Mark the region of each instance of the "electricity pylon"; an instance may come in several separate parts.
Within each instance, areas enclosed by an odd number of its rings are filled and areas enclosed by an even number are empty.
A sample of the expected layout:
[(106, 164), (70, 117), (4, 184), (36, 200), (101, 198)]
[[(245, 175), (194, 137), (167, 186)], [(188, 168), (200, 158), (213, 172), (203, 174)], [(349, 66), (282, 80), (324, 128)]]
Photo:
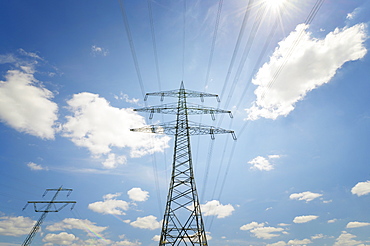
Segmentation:
[(188, 115), (193, 114), (210, 114), (214, 121), (214, 114), (227, 113), (232, 117), (231, 111), (229, 111), (193, 104), (187, 104), (187, 98), (191, 98), (200, 97), (202, 101), (207, 97), (215, 97), (219, 101), (218, 95), (186, 90), (182, 81), (180, 90), (175, 90), (151, 93), (147, 93), (144, 100), (149, 96), (160, 96), (162, 102), (164, 97), (174, 97), (178, 99), (178, 103), (169, 104), (165, 104), (158, 106), (152, 106), (133, 110), (143, 112), (149, 112), (152, 119), (154, 113), (175, 114), (177, 117), (176, 121), (172, 122), (132, 129), (130, 131), (153, 133), (161, 133), (175, 135), (174, 154), (172, 173), (162, 227), (159, 246), (174, 245), (200, 245), (204, 246), (208, 245), (195, 183), (193, 169), (190, 144), (190, 135), (201, 135), (210, 134), (212, 139), (214, 139), (214, 134), (231, 133), (235, 141), (236, 139), (234, 131), (229, 130), (225, 130), (221, 128), (194, 123), (188, 121)]
[[(65, 189), (61, 187), (57, 189), (46, 189), (42, 197), (46, 195), (48, 191), (56, 191), (51, 201), (28, 201), (28, 202), (23, 209), (24, 210), (29, 205), (27, 204), (33, 203), (35, 212), (42, 212), (42, 214), (39, 219), (31, 230), (29, 234), (25, 240), (22, 244), (22, 246), (26, 246), (30, 245), (33, 239), (38, 231), (46, 216), (49, 212), (58, 212), (68, 205), (68, 204), (73, 203), (73, 204), (71, 208), (72, 210), (74, 206), (76, 202), (77, 201), (55, 201), (60, 191), (68, 191), (67, 197), (69, 196), (72, 191), (72, 189)], [(36, 204), (46, 204), (46, 205), (45, 209), (41, 208), (37, 208)], [(63, 204), (59, 208), (55, 205), (57, 204)]]

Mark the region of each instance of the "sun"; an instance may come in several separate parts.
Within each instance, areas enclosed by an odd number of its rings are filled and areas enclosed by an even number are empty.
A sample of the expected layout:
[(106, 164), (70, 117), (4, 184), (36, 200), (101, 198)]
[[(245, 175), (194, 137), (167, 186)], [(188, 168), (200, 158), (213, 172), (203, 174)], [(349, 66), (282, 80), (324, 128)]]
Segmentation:
[(283, 8), (287, 1), (288, 0), (263, 0), (263, 1), (267, 8), (269, 8), (269, 9), (274, 11), (278, 11), (282, 8)]

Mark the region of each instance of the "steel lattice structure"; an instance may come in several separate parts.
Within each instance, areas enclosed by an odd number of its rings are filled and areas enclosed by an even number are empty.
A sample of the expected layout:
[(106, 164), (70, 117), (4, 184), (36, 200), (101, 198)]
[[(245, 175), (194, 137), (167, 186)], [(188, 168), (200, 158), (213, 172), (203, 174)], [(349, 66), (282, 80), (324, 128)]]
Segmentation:
[(167, 199), (159, 245), (161, 246), (174, 245), (208, 245), (198, 196), (195, 183), (193, 169), (190, 144), (190, 135), (201, 135), (210, 134), (214, 140), (214, 134), (231, 133), (234, 139), (237, 139), (233, 131), (224, 129), (190, 122), (188, 120), (188, 115), (193, 114), (210, 114), (214, 120), (214, 114), (225, 113), (229, 113), (231, 118), (232, 116), (230, 111), (212, 108), (194, 104), (187, 104), (187, 98), (193, 98), (198, 97), (203, 101), (204, 97), (214, 97), (218, 100), (218, 95), (188, 90), (186, 90), (182, 82), (180, 89), (168, 91), (151, 93), (146, 93), (145, 101), (149, 95), (160, 96), (162, 102), (164, 97), (176, 97), (178, 100), (177, 104), (166, 104), (138, 109), (133, 109), (136, 111), (149, 113), (152, 119), (153, 113), (176, 114), (177, 121), (133, 129), (130, 131), (153, 133), (158, 133), (174, 135), (175, 137), (173, 162), (171, 179)]
[[(52, 191), (56, 191), (51, 201), (29, 201), (23, 209), (24, 210), (28, 205), (29, 204), (34, 204), (34, 208), (35, 212), (42, 212), (42, 214), (31, 230), (24, 242), (23, 241), (22, 246), (26, 246), (31, 244), (33, 239), (37, 233), (40, 228), (41, 225), (45, 219), (47, 214), (50, 212), (58, 212), (68, 205), (68, 204), (73, 203), (71, 210), (76, 202), (74, 201), (55, 201), (60, 191), (68, 191), (67, 197), (72, 191), (72, 189), (65, 189), (61, 187), (57, 189), (48, 189), (44, 192), (43, 197), (45, 196), (47, 192)], [(42, 209), (43, 208), (37, 208), (36, 204), (46, 204), (46, 208)], [(63, 206), (58, 207), (57, 208), (56, 204), (60, 204)]]

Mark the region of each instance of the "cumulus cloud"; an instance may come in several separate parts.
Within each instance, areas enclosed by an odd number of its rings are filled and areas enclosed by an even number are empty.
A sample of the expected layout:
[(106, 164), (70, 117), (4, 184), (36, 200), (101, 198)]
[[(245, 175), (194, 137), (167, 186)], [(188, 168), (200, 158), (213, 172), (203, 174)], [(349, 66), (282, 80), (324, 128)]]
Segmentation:
[(313, 240), (322, 238), (326, 237), (322, 234), (315, 234), (317, 235), (311, 236), (312, 241)]
[(317, 219), (320, 216), (311, 215), (308, 215), (304, 216), (298, 216), (294, 218), (293, 222), (296, 223), (306, 223), (313, 220)]
[(20, 70), (8, 70), (5, 76), (5, 81), (0, 81), (0, 121), (8, 125), (18, 131), (45, 139), (53, 139), (57, 128), (56, 124), (58, 108), (57, 104), (51, 101), (53, 97), (53, 93), (47, 89), (43, 87), (41, 83), (33, 76), (34, 70), (31, 66), (20, 66)]
[(143, 229), (148, 229), (152, 230), (157, 229), (161, 227), (161, 222), (158, 222), (156, 217), (152, 215), (148, 215), (150, 216), (142, 217), (138, 217), (137, 220), (130, 223), (133, 227), (135, 227)]
[(312, 241), (308, 239), (299, 240), (297, 239), (293, 239), (295, 240), (290, 240), (288, 241), (288, 245), (306, 245), (312, 243)]
[(279, 232), (281, 233), (285, 230), (283, 228), (269, 227), (256, 227), (258, 228), (251, 229), (250, 232), (254, 234), (255, 237), (265, 239), (269, 239), (280, 236)]
[(74, 229), (78, 229), (86, 232), (90, 235), (92, 231), (99, 234), (106, 230), (108, 227), (97, 226), (96, 223), (90, 221), (86, 219), (67, 218), (63, 220), (63, 221), (55, 223), (46, 227), (46, 230), (51, 231), (62, 231), (67, 229), (71, 230)]
[(360, 244), (363, 242), (355, 240), (356, 236), (345, 231), (342, 231), (341, 235), (337, 238), (335, 244), (332, 246), (344, 246), (363, 245), (365, 244)]
[(48, 170), (48, 168), (46, 167), (44, 167), (38, 164), (32, 162), (28, 162), (30, 163), (27, 163), (27, 165), (31, 170), (36, 171), (44, 170)]
[(153, 235), (152, 241), (154, 241), (159, 242), (160, 240), (160, 235), (155, 235), (154, 237)]
[(127, 160), (128, 159), (124, 156), (117, 156), (117, 155), (113, 153), (109, 153), (107, 158), (102, 164), (104, 168), (111, 169), (115, 168), (119, 165), (126, 164)]
[(264, 223), (253, 222), (255, 221), (252, 222), (248, 224), (246, 224), (240, 227), (240, 230), (250, 230), (254, 228), (262, 227), (266, 224)]
[(145, 201), (147, 200), (149, 196), (149, 192), (145, 191), (144, 191), (140, 188), (132, 188), (126, 193), (128, 194), (130, 199), (136, 201), (141, 201), (139, 202)]
[(270, 162), (271, 159), (276, 159), (281, 157), (278, 155), (269, 155), (268, 158), (262, 157), (263, 156), (258, 156), (247, 163), (251, 164), (251, 169), (257, 169), (263, 171), (269, 171), (274, 169), (274, 167)]
[(120, 193), (115, 193), (117, 194), (108, 194), (104, 196), (103, 195), (104, 201), (100, 201), (92, 203), (88, 205), (88, 208), (95, 212), (105, 214), (121, 215), (125, 215), (125, 210), (126, 212), (129, 208), (129, 203), (125, 201), (121, 200), (113, 199), (116, 197), (120, 195)]
[(346, 226), (346, 228), (356, 228), (360, 227), (369, 226), (370, 224), (370, 223), (364, 222), (359, 222), (355, 221), (353, 222), (349, 222)]
[(58, 234), (48, 234), (41, 240), (44, 242), (60, 245), (71, 245), (73, 242), (74, 241), (78, 239), (75, 235), (66, 233), (67, 232), (62, 232)]
[(216, 200), (211, 200), (213, 201), (209, 201), (205, 204), (201, 204), (201, 210), (203, 215), (206, 216), (217, 216), (217, 218), (224, 218), (230, 216), (235, 209), (234, 208), (231, 204), (223, 205), (218, 201)]
[(110, 106), (109, 102), (95, 94), (85, 92), (74, 95), (67, 103), (69, 109), (73, 114), (66, 117), (67, 121), (63, 126), (64, 131), (63, 136), (70, 138), (72, 142), (78, 146), (85, 147), (90, 151), (93, 156), (108, 155), (108, 159), (104, 162), (105, 167), (110, 168), (116, 167), (117, 165), (125, 163), (125, 158), (121, 156), (119, 157), (111, 155), (112, 147), (123, 148), (130, 148), (130, 153), (131, 157), (137, 157), (156, 152), (163, 152), (168, 146), (169, 137), (142, 133), (131, 132), (129, 128), (136, 128), (144, 126), (145, 122), (144, 118), (129, 108), (123, 108), (121, 109)]
[(354, 194), (358, 196), (361, 196), (366, 195), (370, 193), (370, 181), (365, 181), (367, 182), (360, 182), (355, 185), (351, 190), (352, 194)]
[(265, 245), (267, 246), (286, 246), (287, 245), (286, 242), (282, 241), (280, 241), (275, 243), (269, 244)]
[(16, 217), (8, 216), (2, 216), (4, 217), (0, 217), (0, 235), (11, 236), (20, 236), (28, 234), (30, 230), (36, 222), (27, 217), (20, 216)]
[[(337, 28), (322, 39), (315, 38), (307, 31), (308, 25), (302, 24), (298, 25), (295, 30), (285, 39), (281, 41), (270, 58), (269, 62), (265, 63), (259, 70), (252, 82), (258, 87), (255, 91), (256, 99), (251, 108), (246, 109), (248, 116), (247, 120), (255, 120), (261, 117), (275, 119), (279, 116), (286, 116), (295, 108), (295, 104), (304, 98), (308, 92), (330, 81), (338, 70), (345, 62), (357, 60), (365, 56), (367, 52), (364, 43), (367, 37), (366, 32), (366, 25), (361, 23), (350, 27), (346, 27), (342, 29)], [(273, 79), (276, 72), (282, 65), (284, 63), (284, 67), (280, 72), (274, 81)], [(293, 52), (289, 51), (297, 39), (299, 41)]]
[(253, 222), (244, 225), (240, 227), (240, 230), (249, 230), (255, 237), (265, 239), (271, 239), (271, 238), (279, 236), (281, 234), (275, 234), (278, 233), (283, 233), (285, 232), (283, 228), (269, 227), (264, 227), (265, 223), (258, 223), (253, 221)]
[(289, 196), (290, 199), (301, 200), (308, 202), (314, 200), (314, 199), (322, 196), (322, 194), (310, 192), (311, 191), (305, 191), (307, 192), (298, 193), (294, 193)]

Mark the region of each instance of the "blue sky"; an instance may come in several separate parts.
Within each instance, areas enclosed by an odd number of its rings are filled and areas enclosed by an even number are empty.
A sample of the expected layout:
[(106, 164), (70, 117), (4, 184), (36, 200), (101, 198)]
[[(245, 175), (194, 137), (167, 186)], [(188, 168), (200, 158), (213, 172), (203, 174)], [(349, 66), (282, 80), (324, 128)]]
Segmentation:
[[(62, 187), (74, 189), (69, 197), (62, 191), (57, 200), (78, 201), (73, 210), (68, 207), (58, 213), (49, 213), (34, 241), (34, 245), (157, 245), (170, 177), (173, 149), (173, 137), (130, 132), (130, 128), (174, 120), (173, 115), (155, 115), (151, 121), (147, 115), (131, 110), (145, 106), (142, 93), (178, 89), (182, 80), (187, 89), (218, 94), (222, 100), (206, 99), (202, 105), (232, 110), (234, 118), (217, 116), (215, 123), (208, 115), (191, 117), (192, 121), (234, 130), (238, 138), (235, 143), (230, 135), (217, 135), (213, 142), (209, 136), (193, 136), (191, 143), (195, 173), (209, 245), (274, 245), (370, 245), (370, 170), (368, 156), (370, 118), (368, 37), (370, 3), (365, 0), (318, 1), (314, 0), (194, 1), (34, 1), (15, 0), (0, 2), (0, 22), (2, 33), (0, 41), (0, 215), (0, 246), (20, 245), (40, 215), (30, 206), (21, 211), (28, 200), (52, 199), (52, 192), (42, 198), (45, 189)], [(148, 99), (147, 105), (160, 105), (159, 97)], [(188, 99), (193, 103), (202, 104), (195, 99)], [(174, 102), (169, 97), (164, 103)]]

